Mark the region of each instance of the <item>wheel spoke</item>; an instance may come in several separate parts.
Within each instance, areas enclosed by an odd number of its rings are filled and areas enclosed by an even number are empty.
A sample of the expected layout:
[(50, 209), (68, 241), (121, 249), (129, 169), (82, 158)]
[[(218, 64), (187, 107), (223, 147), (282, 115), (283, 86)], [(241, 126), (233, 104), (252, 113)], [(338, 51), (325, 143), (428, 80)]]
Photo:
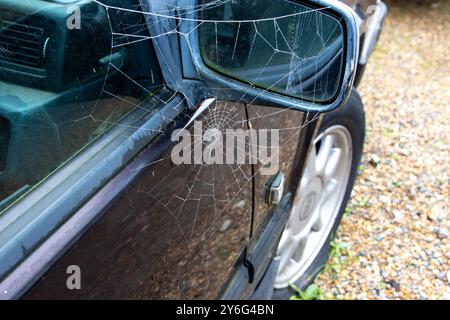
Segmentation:
[(342, 153), (342, 150), (338, 148), (334, 148), (331, 150), (331, 154), (328, 160), (324, 173), (323, 177), (325, 181), (327, 181), (332, 178), (335, 174), (337, 169), (338, 168)]
[(335, 179), (331, 179), (325, 187), (322, 198), (316, 209), (318, 211), (316, 220), (313, 224), (311, 229), (316, 232), (320, 231), (320, 230), (323, 226), (325, 222), (325, 220), (324, 216), (326, 212), (323, 211), (322, 207), (324, 204), (337, 189), (338, 187), (338, 181)]
[(299, 243), (297, 252), (294, 252), (292, 259), (297, 263), (300, 262), (304, 254), (308, 239), (306, 236), (304, 239), (303, 237)]
[(297, 212), (301, 209), (298, 206), (293, 209), (296, 211), (292, 211), (295, 213), (292, 215), (292, 219), (289, 220), (289, 227), (291, 231), (291, 236), (298, 234), (301, 230), (302, 223), (301, 222), (299, 218), (299, 213)]
[(316, 160), (317, 156), (315, 147), (313, 147), (308, 157), (307, 161), (301, 181), (301, 188), (304, 188), (316, 175)]
[(292, 259), (295, 254), (297, 250), (301, 250), (300, 246), (299, 245), (303, 238), (302, 237), (297, 235), (297, 236), (290, 237), (289, 246), (287, 246), (283, 252), (282, 252), (279, 265), (280, 270), (281, 270), (285, 269), (290, 260)]
[(278, 255), (285, 250), (288, 245), (290, 244), (291, 236), (292, 232), (291, 229), (285, 229), (281, 237), (277, 251), (277, 255)]
[(292, 245), (287, 246), (283, 252), (282, 253), (280, 258), (279, 267), (280, 270), (284, 270), (287, 271), (287, 266), (291, 259), (294, 252), (295, 246), (291, 244)]
[(317, 214), (316, 215), (314, 223), (312, 225), (311, 230), (315, 232), (319, 232), (322, 227), (324, 222), (323, 221), (322, 211), (321, 208), (323, 204), (323, 201), (320, 202), (322, 203), (319, 203), (316, 209)]
[(330, 153), (335, 140), (334, 136), (330, 134), (331, 135), (324, 136), (326, 137), (322, 140), (318, 155), (317, 154), (316, 164), (315, 169), (316, 167), (316, 172), (320, 175), (322, 175), (325, 169), (330, 156)]
[(338, 188), (338, 184), (339, 184), (338, 180), (334, 179), (331, 179), (327, 184), (324, 191), (324, 196), (323, 198), (325, 202)]

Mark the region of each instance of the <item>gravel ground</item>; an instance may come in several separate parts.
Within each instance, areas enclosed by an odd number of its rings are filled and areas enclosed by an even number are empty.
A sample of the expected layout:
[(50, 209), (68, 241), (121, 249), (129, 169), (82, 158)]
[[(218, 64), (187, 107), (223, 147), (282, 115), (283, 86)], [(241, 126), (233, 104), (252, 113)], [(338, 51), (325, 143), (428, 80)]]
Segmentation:
[(387, 2), (390, 9), (377, 49), (369, 62), (365, 76), (359, 89), (366, 107), (367, 132), (365, 154), (353, 195), (337, 237), (334, 251), (327, 267), (315, 282), (328, 298), (347, 299), (450, 299), (450, 248), (449, 227), (450, 172), (449, 167), (450, 108), (450, 0), (430, 1), (392, 0)]

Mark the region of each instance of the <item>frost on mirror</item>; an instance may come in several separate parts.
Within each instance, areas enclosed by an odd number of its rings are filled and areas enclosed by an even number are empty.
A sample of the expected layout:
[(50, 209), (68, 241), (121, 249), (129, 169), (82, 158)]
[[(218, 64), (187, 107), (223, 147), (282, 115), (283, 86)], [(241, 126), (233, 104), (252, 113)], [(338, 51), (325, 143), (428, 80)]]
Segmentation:
[(216, 5), (212, 5), (202, 10), (202, 23), (200, 27), (200, 42), (202, 58), (208, 67), (227, 76), (254, 86), (305, 100), (321, 103), (328, 102), (334, 98), (338, 91), (343, 70), (343, 29), (341, 23), (325, 11), (311, 8), (286, 0), (241, 0), (239, 1), (226, 1)]

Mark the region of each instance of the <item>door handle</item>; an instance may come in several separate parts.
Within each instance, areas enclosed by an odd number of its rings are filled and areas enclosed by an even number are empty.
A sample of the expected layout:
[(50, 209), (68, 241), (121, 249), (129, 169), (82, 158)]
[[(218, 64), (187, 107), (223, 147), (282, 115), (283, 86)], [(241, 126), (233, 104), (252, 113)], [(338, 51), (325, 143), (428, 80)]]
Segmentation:
[(284, 187), (285, 181), (285, 177), (283, 173), (279, 172), (273, 176), (267, 181), (265, 185), (266, 193), (265, 197), (266, 203), (270, 205), (275, 204), (279, 204), (283, 196)]

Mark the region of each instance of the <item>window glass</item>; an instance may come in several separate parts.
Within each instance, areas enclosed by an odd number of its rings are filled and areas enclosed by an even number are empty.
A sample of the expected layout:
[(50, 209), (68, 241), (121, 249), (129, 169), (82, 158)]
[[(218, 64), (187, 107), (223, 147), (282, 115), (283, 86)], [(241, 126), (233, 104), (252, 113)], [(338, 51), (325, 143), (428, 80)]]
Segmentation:
[[(131, 111), (138, 107), (161, 87), (161, 79), (143, 15), (136, 12), (108, 9), (94, 1), (73, 1), (69, 3), (35, 0), (0, 0), (0, 212), (45, 178), (56, 169), (98, 137), (106, 132)], [(120, 1), (122, 7), (139, 8), (137, 0)]]

